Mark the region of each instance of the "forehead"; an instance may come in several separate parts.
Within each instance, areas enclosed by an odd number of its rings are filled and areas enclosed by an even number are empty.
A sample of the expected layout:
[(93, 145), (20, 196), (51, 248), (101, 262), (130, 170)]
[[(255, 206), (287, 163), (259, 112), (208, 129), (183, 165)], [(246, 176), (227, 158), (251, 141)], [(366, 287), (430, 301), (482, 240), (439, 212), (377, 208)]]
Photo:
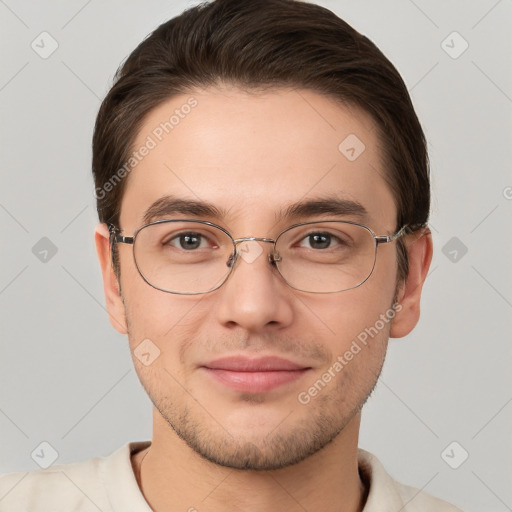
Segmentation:
[(133, 149), (137, 153), (137, 162), (130, 171), (121, 205), (121, 228), (134, 229), (141, 225), (147, 208), (158, 199), (167, 196), (213, 204), (223, 213), (225, 223), (274, 220), (277, 212), (293, 203), (312, 198), (335, 196), (363, 204), (368, 211), (370, 220), (382, 222), (387, 218), (394, 229), (395, 210), (393, 198), (385, 180), (379, 139), (375, 123), (367, 113), (355, 107), (343, 105), (315, 92), (304, 90), (274, 90), (263, 94), (247, 93), (234, 88), (214, 88), (172, 97), (147, 115), (137, 135)]

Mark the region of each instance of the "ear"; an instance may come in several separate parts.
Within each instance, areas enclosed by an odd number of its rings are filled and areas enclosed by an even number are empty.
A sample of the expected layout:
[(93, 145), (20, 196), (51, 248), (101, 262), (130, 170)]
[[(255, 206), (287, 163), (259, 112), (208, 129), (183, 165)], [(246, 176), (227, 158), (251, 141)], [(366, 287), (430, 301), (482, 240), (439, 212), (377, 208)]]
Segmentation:
[(433, 246), (431, 233), (428, 228), (424, 228), (421, 232), (409, 235), (410, 239), (405, 241), (409, 262), (409, 271), (406, 279), (399, 289), (397, 296), (397, 303), (396, 314), (391, 324), (390, 337), (395, 338), (399, 338), (408, 335), (416, 325), (420, 316), (420, 301), (422, 288), (428, 272), (431, 263), (433, 251)]
[(103, 279), (103, 283), (107, 310), (109, 315), (109, 319), (113, 327), (122, 334), (127, 334), (127, 326), (125, 310), (120, 292), (119, 283), (113, 268), (112, 261), (109, 231), (107, 225), (103, 223), (97, 226), (95, 230), (95, 240), (98, 257), (101, 268)]

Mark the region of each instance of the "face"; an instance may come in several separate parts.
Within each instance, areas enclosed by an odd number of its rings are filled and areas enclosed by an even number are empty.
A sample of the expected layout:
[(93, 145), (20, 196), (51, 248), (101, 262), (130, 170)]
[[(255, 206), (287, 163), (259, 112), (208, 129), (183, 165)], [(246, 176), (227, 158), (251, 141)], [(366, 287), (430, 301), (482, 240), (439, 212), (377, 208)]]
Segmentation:
[[(121, 299), (109, 307), (120, 321), (119, 330), (128, 334), (136, 371), (158, 412), (161, 436), (169, 426), (192, 448), (209, 461), (236, 468), (275, 469), (299, 462), (333, 441), (357, 416), (380, 375), (394, 314), (392, 309), (396, 288), (396, 242), (379, 245), (376, 264), (370, 279), (355, 289), (334, 293), (309, 293), (290, 288), (268, 260), (271, 244), (260, 242), (261, 254), (254, 259), (241, 257), (226, 282), (213, 292), (196, 295), (179, 295), (154, 289), (142, 279), (134, 263), (132, 246), (119, 243)], [(225, 228), (234, 237), (275, 237), (291, 224), (316, 220), (348, 220), (368, 225), (378, 236), (395, 232), (396, 210), (392, 195), (386, 184), (376, 127), (369, 116), (356, 108), (348, 108), (310, 91), (277, 90), (257, 95), (226, 88), (204, 90), (172, 98), (148, 114), (135, 142), (136, 149), (145, 145), (149, 136), (157, 143), (129, 174), (121, 206), (120, 227), (127, 237), (143, 224), (145, 212), (157, 201), (167, 198), (210, 203), (218, 212), (166, 211), (153, 219), (204, 219)], [(290, 205), (328, 198), (359, 203), (367, 212), (309, 211), (294, 217), (283, 215)], [(150, 365), (135, 357), (142, 341), (150, 339)], [(166, 133), (161, 126), (179, 109), (179, 121)], [(182, 108), (192, 96), (195, 100), (193, 108)]]

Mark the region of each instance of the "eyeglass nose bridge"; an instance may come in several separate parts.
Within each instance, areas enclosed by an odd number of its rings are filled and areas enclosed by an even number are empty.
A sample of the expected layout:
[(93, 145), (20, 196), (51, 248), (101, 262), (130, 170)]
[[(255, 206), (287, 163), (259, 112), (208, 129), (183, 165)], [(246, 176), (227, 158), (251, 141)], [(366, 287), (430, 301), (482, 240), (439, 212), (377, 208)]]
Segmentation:
[[(273, 251), (269, 254), (268, 259), (271, 264), (281, 261), (281, 257), (279, 255), (276, 251), (276, 244), (277, 240), (271, 238), (259, 237), (244, 237), (240, 238), (234, 239), (233, 240), (236, 249), (239, 243), (249, 241), (253, 241), (269, 243), (273, 243)], [(227, 267), (232, 267), (236, 262), (240, 253), (237, 249), (230, 257), (227, 263)]]

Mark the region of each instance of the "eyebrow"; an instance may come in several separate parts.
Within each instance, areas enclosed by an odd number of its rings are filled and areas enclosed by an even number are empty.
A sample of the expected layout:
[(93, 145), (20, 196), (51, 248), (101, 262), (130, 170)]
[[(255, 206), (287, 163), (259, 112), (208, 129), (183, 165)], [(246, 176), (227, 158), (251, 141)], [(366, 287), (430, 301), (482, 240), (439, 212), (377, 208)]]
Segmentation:
[(204, 201), (191, 200), (178, 198), (171, 196), (164, 196), (153, 202), (145, 212), (143, 217), (144, 225), (158, 219), (178, 214), (182, 214), (197, 217), (211, 217), (220, 218), (226, 216), (227, 212), (223, 209), (219, 208), (212, 204)]
[[(329, 196), (293, 203), (276, 213), (276, 220), (304, 218), (320, 215), (339, 216), (354, 216), (360, 219), (368, 218), (368, 210), (359, 202), (335, 196)], [(151, 204), (144, 214), (143, 218), (144, 224), (177, 214), (186, 215), (199, 218), (203, 217), (221, 219), (228, 216), (228, 211), (205, 201), (178, 198), (171, 196), (163, 196)]]
[(317, 215), (346, 216), (354, 216), (363, 219), (368, 218), (368, 211), (360, 202), (334, 196), (321, 198), (314, 198), (306, 201), (294, 203), (288, 206), (285, 210), (280, 212), (277, 218), (284, 218), (311, 217)]

